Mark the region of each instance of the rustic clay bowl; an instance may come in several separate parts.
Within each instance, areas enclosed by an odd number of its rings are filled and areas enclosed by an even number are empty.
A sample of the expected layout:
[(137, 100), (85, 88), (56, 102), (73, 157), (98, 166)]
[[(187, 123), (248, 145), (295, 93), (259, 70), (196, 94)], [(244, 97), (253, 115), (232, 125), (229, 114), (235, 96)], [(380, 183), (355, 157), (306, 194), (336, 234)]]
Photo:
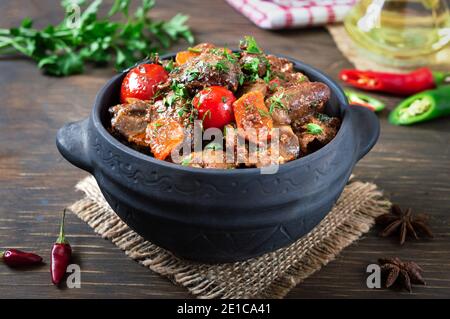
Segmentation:
[(162, 161), (136, 151), (115, 139), (107, 130), (110, 122), (109, 107), (118, 103), (120, 88), (124, 73), (115, 76), (99, 91), (90, 117), (81, 121), (67, 124), (58, 131), (56, 143), (61, 154), (74, 165), (93, 174), (108, 203), (123, 221), (144, 238), (184, 258), (207, 262), (231, 262), (254, 257), (290, 244), (309, 232), (324, 218), (340, 195), (355, 165), (375, 144), (379, 135), (379, 123), (375, 114), (366, 108), (349, 106), (347, 100), (339, 86), (323, 73), (299, 61), (290, 59), (298, 70), (306, 74), (311, 80), (326, 83), (331, 89), (331, 98), (326, 107), (326, 114), (342, 118), (342, 125), (336, 137), (326, 146), (312, 154), (297, 160), (281, 165), (277, 173), (272, 175), (261, 175), (258, 168), (227, 170), (211, 170), (187, 167)]

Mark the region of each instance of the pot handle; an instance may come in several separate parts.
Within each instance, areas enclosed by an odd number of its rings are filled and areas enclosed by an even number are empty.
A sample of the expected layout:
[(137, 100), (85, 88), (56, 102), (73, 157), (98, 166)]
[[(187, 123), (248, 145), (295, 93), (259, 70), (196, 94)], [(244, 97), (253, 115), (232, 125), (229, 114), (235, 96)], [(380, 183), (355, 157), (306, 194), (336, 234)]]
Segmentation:
[(356, 138), (358, 142), (357, 155), (357, 162), (368, 153), (378, 140), (380, 132), (380, 127), (379, 120), (377, 116), (374, 112), (367, 108), (355, 105), (350, 105), (349, 108), (352, 117), (353, 127)]
[(85, 119), (80, 121), (68, 123), (58, 130), (56, 138), (56, 146), (64, 158), (74, 165), (88, 172), (92, 173), (91, 161), (88, 154), (88, 127), (89, 119)]

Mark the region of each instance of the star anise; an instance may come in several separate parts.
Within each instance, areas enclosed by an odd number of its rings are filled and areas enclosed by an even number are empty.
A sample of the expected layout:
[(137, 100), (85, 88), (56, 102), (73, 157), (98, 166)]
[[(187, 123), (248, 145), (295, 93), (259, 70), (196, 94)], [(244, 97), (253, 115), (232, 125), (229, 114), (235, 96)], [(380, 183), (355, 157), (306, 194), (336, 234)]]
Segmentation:
[(387, 237), (396, 233), (400, 233), (400, 244), (403, 245), (406, 239), (407, 235), (413, 236), (414, 238), (419, 239), (418, 233), (431, 238), (433, 235), (428, 225), (428, 216), (424, 214), (420, 214), (413, 216), (411, 208), (409, 208), (404, 212), (398, 205), (394, 204), (391, 208), (391, 212), (380, 216), (376, 218), (376, 223), (385, 226), (384, 230), (380, 232), (379, 236)]
[(380, 258), (379, 261), (382, 273), (385, 279), (385, 285), (387, 289), (395, 284), (401, 287), (407, 289), (410, 293), (412, 290), (411, 284), (417, 284), (424, 285), (426, 284), (421, 274), (423, 271), (421, 267), (416, 263), (411, 261), (403, 262), (397, 257), (392, 258)]

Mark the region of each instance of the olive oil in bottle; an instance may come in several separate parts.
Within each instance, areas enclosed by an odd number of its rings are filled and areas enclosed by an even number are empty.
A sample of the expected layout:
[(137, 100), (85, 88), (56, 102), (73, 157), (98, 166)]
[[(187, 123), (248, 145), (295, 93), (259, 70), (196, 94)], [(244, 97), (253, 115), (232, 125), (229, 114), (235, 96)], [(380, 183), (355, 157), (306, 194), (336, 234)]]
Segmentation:
[(430, 56), (444, 47), (450, 42), (450, 16), (446, 0), (362, 0), (355, 5), (346, 17), (344, 23), (346, 30), (353, 40), (379, 62), (399, 66), (405, 66), (426, 65)]

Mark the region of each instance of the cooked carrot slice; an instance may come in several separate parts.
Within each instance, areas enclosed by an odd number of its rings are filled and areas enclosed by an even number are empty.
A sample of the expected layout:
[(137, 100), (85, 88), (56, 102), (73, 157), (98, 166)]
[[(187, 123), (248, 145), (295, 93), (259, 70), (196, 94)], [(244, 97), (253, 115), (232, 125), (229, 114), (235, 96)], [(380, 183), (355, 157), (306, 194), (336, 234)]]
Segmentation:
[(177, 65), (181, 65), (185, 63), (191, 59), (199, 55), (200, 55), (200, 53), (189, 51), (179, 51), (176, 56), (175, 61)]
[(146, 132), (147, 141), (155, 158), (163, 160), (169, 155), (176, 146), (183, 142), (184, 136), (184, 131), (182, 125), (176, 121), (170, 118), (162, 118), (148, 124)]
[(233, 103), (233, 108), (237, 126), (237, 127), (245, 132), (247, 139), (253, 142), (258, 142), (258, 135), (265, 133), (269, 135), (273, 127), (273, 122), (269, 111), (264, 102), (264, 95), (259, 91), (252, 91), (243, 95)]
[[(203, 52), (216, 48), (213, 44), (207, 43), (200, 43), (186, 51), (182, 51), (178, 52), (175, 58), (175, 61), (178, 66), (183, 64), (187, 62), (193, 58), (200, 55)], [(228, 53), (229, 54), (233, 54), (231, 50), (227, 48), (222, 48), (222, 49), (227, 51)]]

